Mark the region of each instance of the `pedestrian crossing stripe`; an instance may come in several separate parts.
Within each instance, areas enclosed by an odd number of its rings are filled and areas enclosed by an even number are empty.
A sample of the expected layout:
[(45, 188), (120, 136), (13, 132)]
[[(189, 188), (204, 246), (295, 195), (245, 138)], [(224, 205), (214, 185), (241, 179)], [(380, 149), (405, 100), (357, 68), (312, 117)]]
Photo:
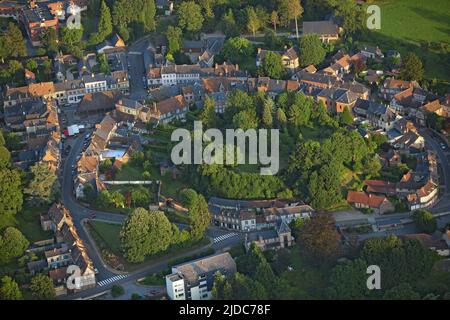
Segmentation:
[(238, 233), (229, 233), (227, 234), (221, 235), (213, 239), (213, 242), (216, 243), (223, 241), (230, 238), (238, 235)]
[(114, 276), (110, 278), (97, 282), (98, 285), (101, 286), (107, 285), (117, 281), (125, 278), (129, 276), (125, 274), (122, 275), (120, 275)]

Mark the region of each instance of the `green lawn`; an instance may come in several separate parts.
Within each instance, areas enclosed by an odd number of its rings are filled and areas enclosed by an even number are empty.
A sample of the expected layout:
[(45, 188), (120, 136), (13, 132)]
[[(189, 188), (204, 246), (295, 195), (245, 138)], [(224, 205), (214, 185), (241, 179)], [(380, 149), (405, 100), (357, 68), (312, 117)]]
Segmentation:
[(125, 181), (134, 180), (143, 180), (142, 173), (143, 175), (144, 169), (135, 167), (128, 163), (123, 165), (120, 171), (118, 171), (115, 177), (115, 180)]
[(450, 42), (450, 2), (447, 0), (430, 0), (426, 1), (420, 0), (386, 0), (377, 2), (381, 9), (381, 28), (380, 33), (388, 37), (415, 42), (426, 41), (438, 41)]
[(42, 230), (40, 223), (40, 214), (48, 211), (48, 206), (38, 207), (33, 207), (25, 204), (24, 208), (18, 213), (14, 216), (0, 215), (0, 230), (10, 226), (18, 228), (25, 236), (29, 241), (31, 243), (42, 240), (48, 239), (52, 237), (52, 232), (46, 232)]
[(89, 222), (89, 223), (96, 233), (101, 239), (109, 248), (113, 253), (117, 255), (121, 255), (121, 250), (120, 239), (119, 235), (122, 225), (118, 224), (114, 224), (98, 221), (93, 220)]
[(425, 78), (432, 80), (433, 79), (440, 81), (443, 86), (450, 86), (450, 74), (448, 71), (450, 67), (450, 62), (448, 58), (449, 53), (421, 47), (424, 42), (441, 42), (450, 43), (450, 2), (446, 0), (428, 0), (425, 6), (423, 0), (385, 0), (376, 2), (381, 6), (381, 30), (377, 30), (370, 32), (364, 38), (360, 39), (362, 43), (368, 43), (379, 46), (383, 50), (397, 50), (404, 56), (409, 52), (414, 52), (420, 56), (424, 63), (425, 69)]

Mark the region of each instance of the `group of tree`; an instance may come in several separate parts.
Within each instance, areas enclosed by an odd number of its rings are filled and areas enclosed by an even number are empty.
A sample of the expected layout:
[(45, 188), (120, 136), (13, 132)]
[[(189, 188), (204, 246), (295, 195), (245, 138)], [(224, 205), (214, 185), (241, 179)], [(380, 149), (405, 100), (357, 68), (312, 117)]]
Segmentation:
[(212, 165), (203, 165), (198, 168), (197, 177), (202, 192), (209, 196), (215, 195), (216, 196), (228, 198), (251, 199), (289, 198), (293, 197), (292, 191), (287, 188), (285, 184), (278, 176), (272, 175), (260, 175), (259, 173), (245, 172), (236, 172), (232, 169), (219, 165), (214, 164)]
[(207, 31), (213, 31), (219, 28), (229, 37), (248, 32), (254, 35), (259, 31), (271, 25), (275, 31), (278, 25), (288, 27), (292, 21), (296, 21), (296, 26), (298, 26), (297, 22), (303, 13), (303, 9), (299, 0), (280, 0), (271, 2), (261, 1), (251, 1), (227, 2), (208, 0), (203, 0), (198, 2), (192, 1), (183, 1), (179, 3), (176, 9), (176, 13), (178, 18), (178, 26), (183, 30), (192, 35), (202, 30)]
[(21, 291), (17, 283), (11, 277), (7, 276), (3, 276), (1, 280), (0, 289), (0, 300), (22, 300), (23, 296)]
[(437, 227), (437, 223), (436, 219), (431, 212), (428, 211), (423, 209), (419, 209), (413, 213), (413, 219), (420, 231), (426, 233), (431, 234), (436, 231)]
[(326, 263), (334, 263), (341, 253), (341, 241), (340, 236), (335, 227), (335, 220), (330, 214), (324, 213), (320, 213), (306, 220), (299, 220), (303, 222), (295, 222), (293, 226), (294, 228), (294, 232), (297, 236), (298, 243), (304, 255), (304, 257), (310, 261), (316, 262), (321, 264)]
[(183, 203), (188, 210), (188, 214), (190, 218), (190, 235), (192, 240), (195, 241), (201, 240), (203, 236), (210, 223), (211, 219), (209, 212), (207, 203), (203, 195), (199, 194), (193, 189), (186, 189), (182, 191)]
[[(437, 259), (437, 254), (423, 246), (418, 240), (404, 239), (403, 240), (395, 236), (389, 236), (386, 238), (373, 238), (365, 241), (358, 258), (337, 265), (333, 270), (330, 279), (330, 284), (326, 294), (328, 298), (335, 299), (416, 299), (421, 297), (418, 291), (418, 283), (430, 275), (433, 266)], [(366, 283), (367, 279), (367, 267), (371, 265), (378, 265), (381, 271), (381, 290), (368, 290)]]
[(7, 58), (14, 58), (27, 56), (27, 51), (25, 41), (22, 32), (18, 26), (15, 23), (11, 22), (8, 25), (6, 32), (0, 34), (0, 60), (3, 60)]
[(155, 15), (156, 13), (155, 0), (116, 0), (113, 5), (112, 12), (112, 21), (115, 28), (124, 41), (128, 41), (131, 35), (130, 30), (134, 37), (136, 37), (155, 30), (156, 26)]
[(322, 141), (308, 140), (303, 139), (298, 142), (292, 154), (290, 155), (286, 178), (288, 185), (291, 185), (296, 194), (302, 195), (314, 208), (321, 209), (326, 209), (338, 204), (342, 201), (341, 183), (346, 167), (355, 172), (372, 177), (376, 176), (381, 168), (379, 161), (375, 156), (375, 145), (369, 140), (364, 139), (358, 132), (353, 130), (349, 132), (345, 129), (340, 128), (333, 133), (330, 137)]
[(424, 72), (423, 65), (421, 59), (414, 53), (410, 52), (404, 59), (402, 62), (402, 71), (401, 75), (404, 80), (413, 80), (418, 81), (422, 80)]
[(319, 64), (325, 59), (326, 51), (319, 37), (315, 34), (306, 34), (301, 37), (299, 41), (299, 51), (300, 49), (299, 59), (301, 66), (305, 67), (309, 65), (315, 65)]
[(34, 299), (39, 300), (51, 300), (56, 298), (53, 282), (50, 277), (43, 273), (39, 273), (32, 278), (29, 285), (29, 288)]
[(18, 258), (22, 256), (29, 245), (28, 241), (22, 233), (17, 229), (13, 227), (7, 227), (4, 231), (2, 235), (0, 235), (0, 264), (5, 264), (10, 262), (14, 259)]
[(57, 176), (55, 172), (51, 169), (48, 163), (44, 162), (39, 162), (31, 167), (30, 172), (32, 176), (31, 180), (28, 186), (24, 189), (24, 193), (29, 199), (32, 204), (38, 205), (49, 204), (55, 201), (58, 196), (59, 185)]
[(110, 9), (105, 1), (106, 0), (101, 0), (100, 7), (99, 6), (100, 16), (98, 22), (98, 28), (96, 33), (92, 33), (89, 37), (90, 44), (97, 44), (105, 40), (111, 35), (113, 31), (113, 27), (111, 13)]
[(10, 215), (8, 216), (14, 215), (22, 209), (23, 202), (22, 179), (20, 171), (11, 165), (11, 156), (9, 150), (5, 146), (5, 140), (2, 133), (0, 131), (0, 215), (3, 216)]
[(285, 280), (277, 276), (259, 247), (254, 244), (251, 244), (247, 253), (241, 256), (237, 257), (237, 273), (230, 276), (226, 276), (219, 273), (215, 275), (212, 292), (214, 299), (221, 300), (251, 300), (286, 299), (289, 293), (288, 284)]
[(265, 55), (259, 70), (259, 75), (269, 77), (273, 79), (280, 79), (284, 78), (286, 74), (286, 70), (283, 64), (281, 55), (278, 52), (268, 51)]
[(166, 251), (172, 245), (178, 245), (190, 240), (190, 234), (185, 230), (180, 231), (177, 226), (171, 223), (163, 212), (159, 211), (149, 211), (143, 208), (137, 208), (128, 216), (124, 224), (120, 233), (121, 243), (125, 258), (129, 261), (135, 263), (143, 262), (147, 256), (157, 254)]

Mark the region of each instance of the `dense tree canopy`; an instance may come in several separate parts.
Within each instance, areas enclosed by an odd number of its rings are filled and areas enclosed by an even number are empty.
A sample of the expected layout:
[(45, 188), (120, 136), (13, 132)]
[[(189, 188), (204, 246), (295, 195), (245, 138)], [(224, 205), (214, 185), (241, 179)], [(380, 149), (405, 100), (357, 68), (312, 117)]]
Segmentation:
[(28, 187), (23, 191), (28, 197), (29, 195), (31, 201), (38, 204), (46, 204), (50, 203), (55, 200), (57, 190), (58, 186), (57, 178), (56, 174), (52, 171), (47, 163), (43, 162), (40, 162), (31, 167), (31, 172), (33, 177)]
[(22, 209), (23, 200), (22, 185), (21, 176), (18, 170), (14, 169), (5, 168), (0, 170), (0, 215), (15, 214)]
[(226, 41), (223, 46), (221, 54), (225, 60), (235, 64), (241, 64), (248, 56), (252, 55), (254, 49), (251, 43), (245, 38), (235, 37), (236, 38), (231, 38)]
[(0, 264), (7, 263), (11, 261), (15, 258), (22, 256), (29, 245), (28, 241), (19, 230), (13, 227), (7, 227), (2, 236), (0, 236)]
[(171, 224), (163, 212), (157, 211), (148, 211), (142, 208), (137, 208), (129, 215), (122, 228), (120, 235), (125, 258), (129, 261), (135, 263), (144, 261), (145, 257), (148, 255), (155, 254), (166, 250), (172, 242), (173, 229)]
[(338, 265), (333, 269), (330, 280), (330, 286), (327, 290), (326, 294), (329, 299), (350, 300), (364, 299), (370, 293), (367, 287), (366, 282), (368, 276), (366, 272), (368, 264), (362, 259), (357, 259), (355, 260), (346, 262), (346, 263)]
[(401, 74), (403, 79), (408, 80), (414, 80), (418, 81), (422, 80), (424, 72), (422, 61), (420, 59), (415, 53), (410, 52), (404, 59), (402, 65), (402, 72)]
[(203, 24), (204, 19), (201, 10), (201, 6), (193, 1), (185, 1), (180, 3), (177, 10), (178, 18), (178, 24), (181, 29), (184, 29), (189, 32), (196, 32), (200, 30)]
[(422, 210), (418, 210), (413, 213), (413, 219), (414, 221), (421, 231), (426, 233), (431, 234), (435, 231), (437, 227), (437, 223), (436, 219), (430, 211), (424, 210), (420, 209)]
[(9, 276), (5, 276), (1, 279), (0, 290), (0, 300), (22, 300), (23, 298), (22, 294), (17, 283), (10, 277)]
[(0, 59), (12, 57), (22, 57), (27, 55), (26, 45), (21, 31), (18, 26), (14, 23), (10, 22), (6, 31), (6, 32), (0, 35)]
[(268, 51), (265, 56), (260, 67), (260, 71), (261, 75), (271, 77), (269, 78), (276, 79), (281, 79), (285, 76), (286, 72), (284, 67), (282, 61), (281, 55), (275, 52), (269, 51)]
[(435, 253), (424, 247), (418, 240), (402, 240), (394, 236), (389, 236), (386, 238), (373, 238), (366, 241), (361, 252), (361, 257), (370, 265), (378, 265), (383, 273), (383, 288), (388, 289), (392, 288), (400, 284), (420, 280), (427, 276), (430, 272), (433, 265), (437, 258)]
[(168, 53), (173, 54), (174, 54), (180, 51), (182, 46), (182, 31), (179, 27), (168, 26), (166, 33), (166, 35), (168, 43)]
[(305, 222), (301, 229), (299, 240), (300, 245), (304, 248), (306, 254), (307, 254), (314, 258), (316, 262), (333, 261), (339, 254), (341, 245), (340, 236), (336, 229), (333, 217), (329, 214), (317, 214)]
[(34, 298), (34, 299), (41, 300), (50, 300), (55, 298), (55, 291), (53, 286), (53, 282), (50, 278), (50, 277), (44, 274), (40, 273), (38, 274), (32, 278), (30, 283), (29, 288)]
[(308, 34), (304, 35), (300, 38), (299, 44), (300, 52), (299, 57), (300, 65), (304, 67), (310, 65), (316, 65), (320, 63), (325, 59), (326, 51), (321, 41), (317, 35), (313, 34)]

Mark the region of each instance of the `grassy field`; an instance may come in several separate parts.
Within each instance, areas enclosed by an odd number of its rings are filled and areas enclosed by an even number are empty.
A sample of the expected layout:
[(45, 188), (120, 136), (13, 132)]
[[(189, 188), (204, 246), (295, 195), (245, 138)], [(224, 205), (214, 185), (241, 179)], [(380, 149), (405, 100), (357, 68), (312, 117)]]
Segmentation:
[(381, 50), (398, 50), (404, 56), (409, 52), (414, 52), (422, 58), (425, 68), (425, 78), (432, 80), (435, 79), (448, 85), (450, 81), (450, 74), (448, 71), (450, 67), (449, 53), (429, 48), (423, 48), (422, 45), (427, 42), (440, 43), (438, 42), (450, 43), (450, 2), (446, 0), (433, 0), (427, 1), (425, 6), (422, 0), (385, 0), (376, 2), (381, 8), (381, 30), (376, 30), (371, 32), (360, 41), (363, 43), (369, 43), (380, 46)]
[(427, 1), (419, 0), (387, 0), (378, 2), (381, 8), (381, 28), (380, 33), (389, 37), (419, 43), (422, 41), (438, 41), (450, 42), (450, 2), (447, 0), (431, 0)]
[(52, 232), (46, 232), (42, 230), (40, 223), (40, 214), (48, 211), (48, 206), (40, 207), (33, 207), (25, 204), (24, 208), (18, 213), (14, 216), (4, 215), (0, 215), (0, 230), (10, 226), (18, 228), (25, 236), (29, 241), (31, 243), (42, 240), (48, 239), (52, 237)]
[(117, 224), (113, 224), (94, 220), (89, 222), (90, 226), (94, 229), (97, 234), (113, 253), (117, 255), (121, 255), (121, 250), (119, 234), (121, 229), (122, 225)]

